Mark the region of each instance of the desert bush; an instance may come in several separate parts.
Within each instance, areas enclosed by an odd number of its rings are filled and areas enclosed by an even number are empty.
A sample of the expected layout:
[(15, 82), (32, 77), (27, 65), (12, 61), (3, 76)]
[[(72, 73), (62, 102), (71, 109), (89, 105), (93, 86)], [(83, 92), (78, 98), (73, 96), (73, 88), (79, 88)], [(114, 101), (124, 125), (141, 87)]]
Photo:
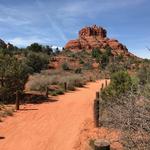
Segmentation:
[(131, 89), (131, 88), (136, 86), (136, 83), (133, 83), (132, 79), (127, 72), (122, 71), (118, 71), (120, 72), (117, 72), (113, 74), (112, 73), (111, 81), (110, 85), (105, 89), (102, 92), (102, 98), (105, 99), (110, 99), (115, 98), (115, 97), (120, 95)]
[(42, 45), (41, 45), (37, 43), (34, 43), (27, 47), (28, 50), (35, 52), (42, 52)]
[(83, 68), (86, 70), (91, 70), (92, 68), (92, 62), (86, 62), (85, 64), (84, 62)]
[(82, 73), (82, 69), (81, 68), (77, 68), (76, 70), (75, 68), (75, 73), (77, 74), (81, 74)]
[[(85, 78), (83, 77), (81, 76), (83, 75), (77, 74), (68, 73), (66, 74), (64, 73), (60, 74), (59, 71), (54, 71), (53, 73), (51, 72), (52, 73), (44, 72), (46, 73), (42, 72), (41, 74), (36, 74), (31, 77), (30, 77), (29, 81), (26, 86), (27, 89), (33, 91), (38, 91), (42, 92), (45, 91), (46, 87), (50, 85), (59, 85), (64, 91), (64, 84), (66, 81), (68, 90), (75, 90), (75, 87), (82, 87), (86, 82)], [(55, 91), (54, 93), (56, 93)], [(61, 91), (60, 92), (61, 94)]]
[(45, 47), (45, 45), (41, 45), (37, 43), (32, 43), (30, 46), (26, 47), (24, 51), (29, 52), (29, 51), (38, 53), (39, 52), (46, 53), (44, 54), (52, 55), (53, 54), (53, 50), (50, 46), (46, 45)]
[(149, 75), (149, 71), (148, 67), (144, 68), (141, 68), (141, 69), (138, 74), (138, 77), (130, 77), (128, 73), (123, 71), (115, 72), (112, 76), (110, 85), (105, 89), (103, 90), (101, 94), (102, 96), (102, 100), (100, 104), (100, 124), (105, 127), (118, 129), (123, 132), (122, 133), (122, 137), (121, 141), (123, 146), (124, 146), (124, 149), (141, 150), (145, 150), (150, 149), (150, 144), (149, 146), (150, 138), (150, 100), (149, 102), (150, 97), (149, 93), (150, 93)]
[(5, 117), (8, 116), (13, 116), (13, 110), (11, 109), (6, 109), (3, 114)]
[(65, 76), (61, 78), (60, 78), (59, 82), (62, 83), (66, 82), (67, 84), (68, 90), (75, 90), (75, 87), (81, 87), (85, 84), (85, 80), (84, 77), (80, 76), (82, 75), (75, 74), (73, 74), (69, 76)]
[(110, 74), (120, 71), (127, 71), (123, 64), (122, 64), (118, 62), (116, 63), (117, 62), (113, 62), (108, 64), (107, 69), (110, 73)]
[[(1, 104), (0, 105), (0, 117), (2, 117), (13, 116), (14, 108), (11, 106), (8, 107), (8, 106)], [(1, 119), (1, 121), (2, 121), (2, 120)]]
[(0, 81), (1, 79), (0, 86), (0, 101), (7, 102), (12, 102), (13, 99), (14, 101), (14, 96), (16, 91), (18, 91), (23, 92), (25, 83), (27, 82), (28, 76), (30, 72), (31, 74), (31, 68), (26, 65), (22, 60), (18, 60), (18, 59), (12, 56), (0, 54)]
[(141, 67), (138, 72), (138, 76), (140, 80), (140, 83), (143, 85), (147, 83), (150, 83), (150, 63), (143, 63)]
[(84, 64), (84, 62), (81, 58), (79, 62), (80, 64)]
[(66, 62), (62, 64), (62, 69), (65, 70), (70, 70), (68, 63), (66, 63)]
[(33, 75), (29, 80), (29, 81), (26, 86), (27, 88), (28, 89), (32, 91), (38, 91), (42, 92), (46, 90), (46, 87), (50, 85), (55, 84), (55, 82), (58, 82), (57, 76), (52, 76), (37, 74)]
[(98, 59), (99, 60), (101, 56), (102, 53), (101, 52), (99, 48), (96, 48), (92, 50), (92, 57)]
[(64, 89), (60, 88), (61, 89), (58, 89), (54, 91), (50, 91), (49, 94), (51, 94), (53, 96), (61, 95), (64, 94), (65, 90), (64, 92)]
[(142, 88), (143, 92), (143, 95), (148, 99), (150, 99), (150, 83), (148, 83)]
[(26, 60), (26, 64), (32, 68), (33, 68), (33, 72), (39, 72), (43, 69), (46, 69), (48, 66), (49, 60), (49, 56), (47, 54), (41, 53), (29, 52), (31, 53), (28, 53)]
[(101, 110), (100, 113), (100, 122), (104, 127), (120, 129), (122, 132), (122, 137), (121, 141), (125, 149), (129, 150), (127, 149), (138, 150), (136, 149), (142, 150), (146, 150), (150, 148), (149, 141), (150, 143), (150, 101), (142, 96), (143, 95), (140, 90), (139, 88), (137, 93), (134, 93), (134, 91), (129, 91), (120, 96), (116, 97), (114, 101), (105, 101), (104, 99), (100, 105)]
[(108, 56), (112, 56), (112, 51), (111, 53), (112, 49), (109, 45), (107, 45), (103, 48), (105, 49), (105, 54)]
[(108, 53), (103, 53), (101, 57), (101, 68), (104, 69), (106, 69), (104, 68), (108, 65), (109, 61), (109, 55), (106, 54)]

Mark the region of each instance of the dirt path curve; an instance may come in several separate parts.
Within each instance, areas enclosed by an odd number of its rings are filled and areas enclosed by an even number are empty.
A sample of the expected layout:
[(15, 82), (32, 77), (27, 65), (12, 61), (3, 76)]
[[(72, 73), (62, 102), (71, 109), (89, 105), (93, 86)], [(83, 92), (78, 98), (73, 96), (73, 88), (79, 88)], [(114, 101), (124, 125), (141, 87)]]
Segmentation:
[(4, 136), (5, 138), (0, 140), (0, 150), (61, 150), (73, 150), (73, 147), (78, 137), (79, 132), (82, 125), (85, 120), (91, 118), (93, 114), (93, 101), (95, 97), (95, 92), (100, 90), (101, 84), (106, 82), (103, 80), (92, 83), (90, 83), (84, 88), (79, 88), (74, 92), (67, 93), (64, 95), (56, 97), (57, 101), (53, 102), (35, 105), (27, 105), (25, 109), (16, 113), (13, 117), (8, 117), (4, 122), (0, 123), (0, 136)]

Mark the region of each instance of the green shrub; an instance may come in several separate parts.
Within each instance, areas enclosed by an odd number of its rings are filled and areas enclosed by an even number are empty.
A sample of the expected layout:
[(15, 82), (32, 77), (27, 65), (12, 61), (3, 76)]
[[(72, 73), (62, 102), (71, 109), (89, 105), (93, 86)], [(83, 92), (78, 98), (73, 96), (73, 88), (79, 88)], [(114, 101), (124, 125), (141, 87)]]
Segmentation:
[(54, 91), (50, 91), (49, 94), (51, 94), (53, 96), (61, 95), (64, 94), (64, 89), (58, 89)]
[(84, 64), (84, 62), (81, 58), (79, 63), (81, 64)]
[(150, 99), (150, 83), (147, 83), (143, 88), (142, 86), (143, 90), (141, 91), (143, 91), (142, 95), (146, 97), (148, 99)]
[(102, 69), (106, 69), (104, 68), (108, 65), (109, 61), (109, 56), (105, 53), (103, 53), (101, 57), (101, 65)]
[(150, 83), (150, 63), (143, 63), (143, 64), (139, 70), (138, 72), (138, 76), (140, 80), (140, 83), (143, 85), (147, 83)]
[(92, 68), (92, 63), (90, 62), (84, 63), (84, 66), (83, 66), (85, 70), (91, 70)]
[(102, 92), (102, 98), (104, 99), (108, 99), (115, 98), (115, 97), (120, 95), (131, 89), (133, 86), (134, 85), (132, 80), (128, 73), (123, 71), (118, 71), (120, 72), (117, 72), (113, 74), (112, 73), (111, 81), (110, 85), (105, 89)]
[(111, 83), (113, 87), (114, 87), (117, 92), (117, 93), (121, 93), (125, 92), (125, 91), (130, 89), (131, 85), (131, 78), (127, 72), (121, 71), (120, 72), (114, 73), (111, 78), (112, 79), (112, 83)]
[(68, 71), (66, 70), (70, 70), (68, 63), (67, 64), (66, 62), (62, 64), (62, 69)]
[(111, 50), (112, 52), (112, 48), (111, 47), (107, 45), (108, 46), (105, 46), (104, 50), (105, 48), (105, 53), (107, 56), (111, 56), (112, 55)]
[(0, 54), (0, 80), (1, 78), (0, 87), (0, 101), (7, 102), (12, 102), (12, 101), (14, 98), (16, 91), (18, 91), (23, 92), (25, 83), (27, 82), (28, 76), (31, 72), (31, 68), (26, 65), (22, 60), (19, 60), (13, 56), (6, 55)]
[(27, 47), (28, 50), (35, 52), (42, 52), (42, 45), (41, 45), (37, 43), (34, 43)]
[(26, 61), (27, 65), (31, 67), (32, 69), (33, 67), (33, 72), (39, 72), (43, 69), (46, 69), (48, 66), (49, 62), (49, 58), (47, 54), (41, 53), (29, 52), (31, 53), (28, 53)]
[(109, 63), (108, 67), (107, 68), (111, 74), (117, 72), (121, 70), (122, 71), (126, 71), (126, 67), (125, 69), (124, 65), (121, 65), (123, 64), (112, 62), (114, 63)]
[(106, 67), (109, 63), (109, 59), (112, 55), (111, 50), (112, 52), (112, 48), (108, 46), (105, 47), (105, 51), (101, 56), (101, 68), (103, 69), (107, 68)]
[(81, 68), (77, 68), (76, 70), (75, 68), (75, 73), (77, 74), (81, 74), (82, 73), (82, 69)]
[(94, 48), (92, 51), (92, 57), (95, 58), (99, 59), (100, 58), (102, 53), (101, 52), (99, 48)]

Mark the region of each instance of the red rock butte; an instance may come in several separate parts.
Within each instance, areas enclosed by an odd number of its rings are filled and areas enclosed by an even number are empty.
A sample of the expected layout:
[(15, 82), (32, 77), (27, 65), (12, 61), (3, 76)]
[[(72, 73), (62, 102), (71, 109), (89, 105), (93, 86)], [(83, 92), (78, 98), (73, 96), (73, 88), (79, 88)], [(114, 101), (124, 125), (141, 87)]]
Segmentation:
[(132, 55), (133, 54), (129, 53), (127, 48), (117, 40), (115, 39), (109, 39), (107, 36), (107, 31), (103, 28), (96, 25), (94, 25), (90, 27), (86, 27), (82, 28), (79, 32), (79, 37), (75, 40), (71, 40), (66, 44), (64, 48), (73, 51), (78, 51), (85, 50), (90, 51), (95, 48), (103, 49), (104, 48), (107, 46), (111, 47), (112, 49), (112, 54), (117, 55), (122, 54), (126, 56)]

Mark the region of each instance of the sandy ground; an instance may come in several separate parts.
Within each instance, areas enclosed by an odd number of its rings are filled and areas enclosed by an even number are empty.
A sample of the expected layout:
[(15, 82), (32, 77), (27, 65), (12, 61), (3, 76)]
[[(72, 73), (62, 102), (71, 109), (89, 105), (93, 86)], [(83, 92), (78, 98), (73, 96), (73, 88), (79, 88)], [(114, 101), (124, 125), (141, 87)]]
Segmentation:
[(94, 123), (92, 119), (87, 119), (84, 123), (82, 128), (81, 129), (80, 134), (76, 143), (74, 147), (75, 147), (75, 150), (93, 150), (92, 146), (94, 145), (89, 143), (93, 142), (92, 143), (94, 142), (91, 141), (95, 141), (95, 139), (103, 139), (107, 140), (110, 144), (110, 149), (113, 150), (123, 150), (123, 146), (121, 144), (121, 132), (119, 130), (115, 129), (111, 129), (103, 127), (97, 128), (96, 128)]
[(65, 150), (73, 150), (75, 143), (79, 137), (81, 126), (83, 125), (84, 121), (88, 119), (92, 119), (93, 115), (93, 104), (95, 96), (95, 92), (100, 90), (101, 84), (106, 82), (103, 80), (92, 83), (90, 83), (84, 88), (78, 88), (76, 91), (67, 93), (61, 96), (55, 97), (53, 101), (51, 102), (35, 105), (27, 105), (21, 110), (15, 113), (13, 117), (8, 117), (4, 122), (0, 123), (0, 150), (60, 150), (58, 149)]

